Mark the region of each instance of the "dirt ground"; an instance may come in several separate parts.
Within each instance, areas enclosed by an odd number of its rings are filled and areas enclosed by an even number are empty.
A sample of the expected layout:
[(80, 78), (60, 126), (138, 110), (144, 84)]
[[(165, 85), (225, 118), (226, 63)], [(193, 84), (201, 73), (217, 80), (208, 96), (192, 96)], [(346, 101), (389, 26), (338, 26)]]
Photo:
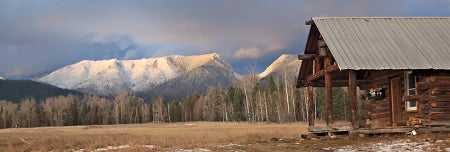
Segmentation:
[(240, 152), (307, 151), (425, 151), (445, 151), (450, 152), (450, 133), (419, 134), (415, 136), (401, 134), (369, 136), (371, 137), (347, 136), (324, 137), (308, 140), (301, 139), (299, 135), (307, 133), (307, 123), (288, 123), (284, 124), (266, 123), (231, 123), (209, 122), (189, 122), (187, 123), (156, 123), (121, 125), (93, 126), (58, 127), (24, 128), (0, 129), (0, 151), (65, 151), (69, 152), (112, 151), (159, 151), (182, 152), (208, 152), (212, 151), (227, 152)]
[(292, 139), (294, 138), (289, 139), (275, 138), (264, 141), (249, 143), (238, 145), (232, 145), (222, 148), (223, 151), (340, 151), (344, 152), (355, 151), (372, 151), (381, 152), (404, 151), (437, 151), (450, 152), (450, 133), (434, 133), (430, 134), (420, 134), (415, 136), (411, 135), (398, 134), (382, 135), (378, 135), (367, 137), (351, 137), (347, 135), (334, 137), (335, 138), (328, 137), (324, 137), (317, 139), (306, 140), (298, 138)]

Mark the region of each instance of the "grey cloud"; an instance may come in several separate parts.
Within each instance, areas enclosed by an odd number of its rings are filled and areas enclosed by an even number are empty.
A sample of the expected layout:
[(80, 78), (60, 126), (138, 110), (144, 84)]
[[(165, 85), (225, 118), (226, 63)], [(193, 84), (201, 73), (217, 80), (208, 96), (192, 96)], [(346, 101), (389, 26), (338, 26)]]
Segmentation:
[(0, 76), (13, 77), (24, 77), (50, 71), (63, 66), (77, 62), (84, 59), (107, 59), (111, 58), (126, 59), (135, 59), (177, 54), (185, 55), (217, 52), (228, 61), (232, 61), (234, 67), (240, 71), (244, 71), (242, 65), (249, 60), (257, 60), (263, 68), (279, 55), (285, 53), (300, 53), (304, 48), (308, 27), (303, 23), (306, 19), (316, 16), (450, 16), (449, 2), (444, 0), (422, 1), (411, 1), (407, 0), (395, 1), (384, 0), (376, 1), (345, 0), (341, 1), (322, 0), (312, 1), (303, 0), (273, 1), (216, 1), (198, 0), (176, 1), (156, 0), (150, 1), (34, 1), (6, 0), (0, 2)]

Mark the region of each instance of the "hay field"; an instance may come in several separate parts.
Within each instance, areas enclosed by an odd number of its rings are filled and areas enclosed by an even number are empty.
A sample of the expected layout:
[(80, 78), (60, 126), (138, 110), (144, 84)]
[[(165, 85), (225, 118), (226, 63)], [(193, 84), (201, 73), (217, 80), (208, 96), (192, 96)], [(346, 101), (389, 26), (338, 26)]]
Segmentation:
[(245, 122), (237, 123), (207, 122), (187, 122), (183, 123), (158, 123), (136, 124), (122, 125), (88, 126), (54, 127), (0, 129), (0, 149), (3, 151), (95, 151), (108, 150), (107, 147), (121, 151), (170, 151), (182, 149), (197, 149), (202, 148), (214, 151), (219, 150), (218, 147), (234, 144), (238, 144), (268, 140), (272, 138), (297, 138), (303, 133), (307, 133), (307, 124), (303, 123), (289, 123), (285, 124), (263, 123), (249, 123)]

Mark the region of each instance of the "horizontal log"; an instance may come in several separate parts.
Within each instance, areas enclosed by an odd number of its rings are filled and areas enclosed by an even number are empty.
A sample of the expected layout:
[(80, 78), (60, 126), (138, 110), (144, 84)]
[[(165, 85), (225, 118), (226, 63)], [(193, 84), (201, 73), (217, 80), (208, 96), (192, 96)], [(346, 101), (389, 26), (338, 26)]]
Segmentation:
[(371, 124), (369, 123), (363, 122), (359, 122), (358, 126), (359, 124), (359, 128), (370, 128), (371, 126)]
[[(349, 85), (348, 80), (332, 80), (332, 86), (335, 87), (347, 87)], [(308, 83), (305, 81), (300, 80), (302, 84), (303, 83), (308, 84), (312, 86), (319, 87), (324, 87), (325, 81), (323, 80), (319, 80), (311, 81)], [(357, 80), (356, 83), (357, 86), (365, 85), (372, 86), (371, 84), (367, 84), (368, 82), (364, 80)]]
[(420, 133), (418, 134), (423, 133), (437, 133), (446, 132), (450, 132), (450, 128), (446, 127), (428, 127), (424, 128), (417, 128), (417, 130), (416, 131)]
[(433, 103), (430, 103), (430, 105), (435, 103), (432, 102), (435, 102), (436, 106), (434, 107), (440, 107), (444, 108), (445, 107), (449, 107), (450, 109), (450, 102), (444, 101), (430, 101)]
[(450, 95), (441, 95), (437, 96), (423, 95), (406, 95), (408, 96), (403, 96), (403, 101), (446, 101), (450, 102)]
[(371, 115), (369, 114), (362, 114), (361, 117), (363, 119), (370, 119), (371, 117)]
[(325, 76), (325, 73), (330, 73), (338, 71), (339, 69), (338, 65), (333, 65), (329, 67), (327, 67), (325, 68), (319, 71), (318, 71), (314, 74), (308, 75), (306, 79), (308, 81), (313, 81), (317, 79)]
[(371, 109), (384, 109), (388, 111), (389, 111), (390, 107), (390, 103), (388, 102), (382, 102), (378, 103), (375, 103), (371, 104)]
[(428, 119), (434, 120), (435, 119), (437, 119), (438, 115), (437, 113), (430, 113), (429, 115), (428, 113), (428, 117), (427, 115)]
[(429, 108), (450, 108), (450, 102), (444, 101), (430, 101), (428, 102), (424, 102), (423, 104), (419, 105), (420, 107)]
[[(450, 87), (449, 89), (433, 88), (429, 88), (431, 89), (427, 89), (426, 92), (428, 95), (434, 95), (432, 96), (443, 95), (450, 95)], [(423, 91), (418, 91), (421, 92)]]
[(409, 117), (413, 117), (417, 118), (429, 120), (430, 119), (427, 119), (427, 115), (422, 113), (406, 113), (405, 116)]
[(450, 121), (434, 121), (428, 120), (430, 121), (423, 121), (422, 125), (431, 126), (450, 126)]
[(436, 81), (435, 83), (423, 82), (417, 82), (416, 84), (418, 89), (428, 89), (432, 88), (443, 89), (450, 89), (450, 81), (446, 82), (448, 81)]
[(305, 22), (306, 25), (310, 25), (314, 24), (314, 21), (311, 19), (307, 20)]
[(353, 128), (352, 127), (351, 123), (338, 123), (340, 124), (335, 124), (324, 126), (312, 126), (308, 127), (308, 131), (311, 132), (315, 132), (338, 131), (349, 131)]
[(450, 115), (450, 108), (433, 108), (429, 107), (431, 108), (426, 108), (422, 109), (422, 112), (426, 114), (431, 113), (449, 113)]
[(389, 109), (390, 105), (390, 103), (388, 102), (379, 102), (371, 104), (371, 108), (374, 109)]
[(411, 128), (381, 128), (377, 129), (363, 129), (355, 130), (356, 133), (367, 134), (375, 134), (392, 133), (406, 133), (411, 131)]
[(376, 119), (385, 118), (389, 118), (390, 117), (390, 113), (388, 112), (384, 113), (381, 113), (371, 114), (371, 119)]
[(300, 54), (302, 55), (298, 55), (298, 60), (312, 60), (315, 56), (316, 58), (316, 54)]
[(385, 107), (387, 108), (382, 108), (374, 109), (370, 110), (372, 114), (375, 114), (389, 112), (390, 111), (389, 107)]
[(450, 120), (450, 114), (448, 113), (441, 113), (436, 112), (428, 114), (428, 118), (432, 120)]
[(450, 114), (446, 113), (438, 113), (437, 116), (436, 120), (450, 120)]
[[(436, 82), (450, 82), (450, 76), (433, 76), (436, 78), (432, 78), (430, 75), (429, 79), (436, 79), (433, 81)], [(432, 81), (434, 80), (430, 80)]]

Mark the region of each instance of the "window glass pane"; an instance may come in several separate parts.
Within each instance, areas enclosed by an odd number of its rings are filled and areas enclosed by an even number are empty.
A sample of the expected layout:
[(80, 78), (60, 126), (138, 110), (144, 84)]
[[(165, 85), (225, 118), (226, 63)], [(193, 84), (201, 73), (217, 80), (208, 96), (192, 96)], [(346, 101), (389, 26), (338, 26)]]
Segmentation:
[(415, 88), (410, 89), (408, 90), (408, 92), (409, 90), (408, 95), (415, 95)]
[(417, 105), (415, 101), (407, 101), (407, 106), (406, 104), (407, 108), (406, 106), (407, 111), (410, 111), (417, 110)]
[(408, 73), (407, 76), (407, 88), (408, 86), (407, 90), (408, 90), (407, 94), (410, 95), (415, 95), (415, 79), (413, 74), (412, 73)]
[(409, 107), (416, 107), (416, 102), (411, 102), (410, 100), (409, 105)]

